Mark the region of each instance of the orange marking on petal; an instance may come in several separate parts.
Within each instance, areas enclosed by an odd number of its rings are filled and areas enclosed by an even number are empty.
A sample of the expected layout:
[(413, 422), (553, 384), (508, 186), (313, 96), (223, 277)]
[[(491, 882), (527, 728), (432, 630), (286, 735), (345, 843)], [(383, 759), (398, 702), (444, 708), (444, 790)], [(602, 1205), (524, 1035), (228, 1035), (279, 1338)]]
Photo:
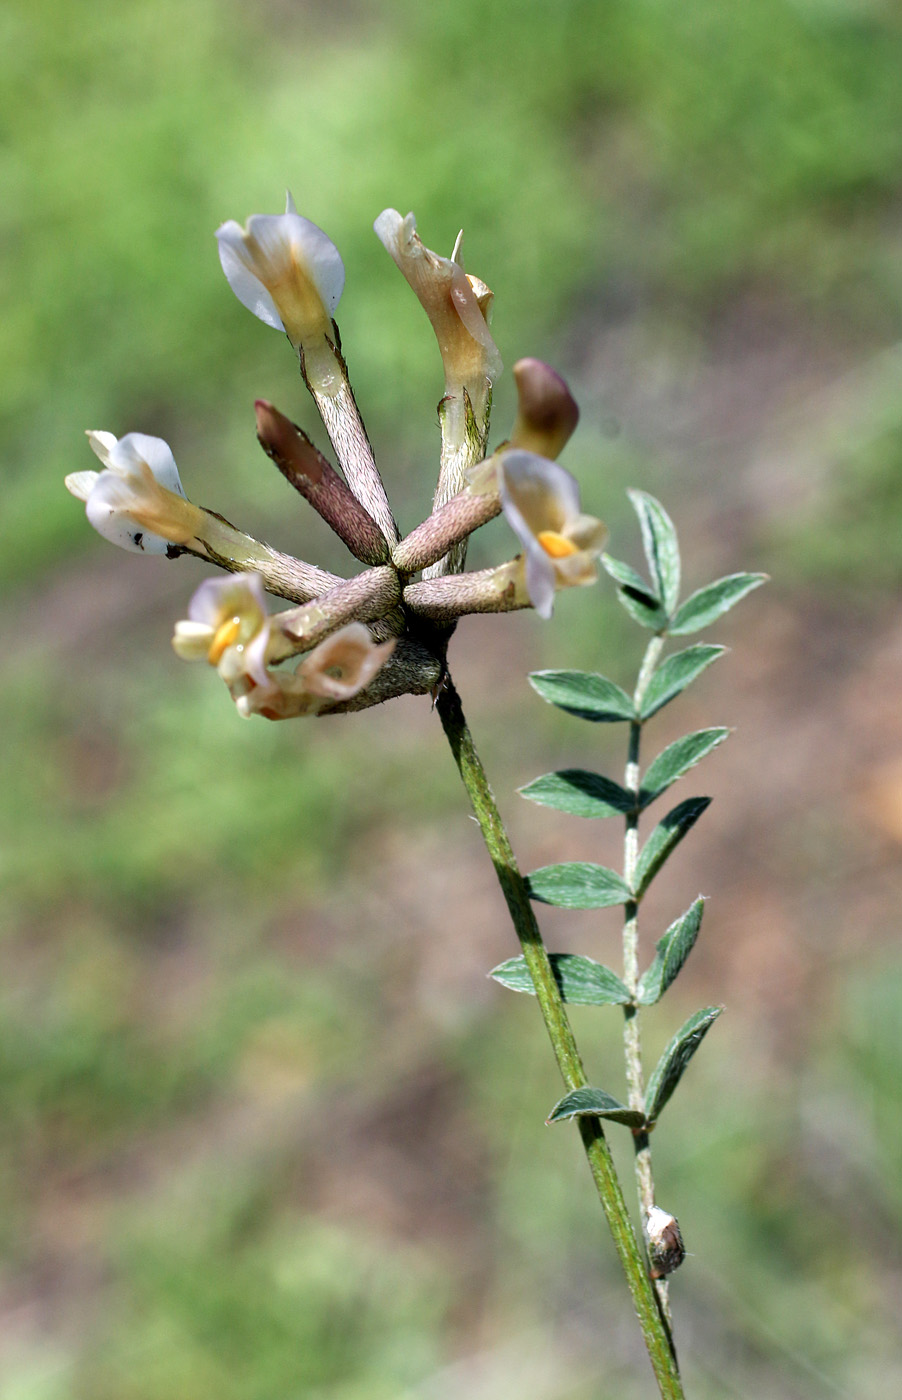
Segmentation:
[(548, 555), (553, 558), (562, 558), (571, 556), (579, 553), (578, 546), (571, 541), (555, 531), (540, 531), (536, 537), (539, 543)]
[(225, 652), (235, 641), (239, 633), (241, 625), (241, 618), (235, 615), (219, 626), (215, 633), (209, 649), (207, 659), (211, 665), (217, 665)]

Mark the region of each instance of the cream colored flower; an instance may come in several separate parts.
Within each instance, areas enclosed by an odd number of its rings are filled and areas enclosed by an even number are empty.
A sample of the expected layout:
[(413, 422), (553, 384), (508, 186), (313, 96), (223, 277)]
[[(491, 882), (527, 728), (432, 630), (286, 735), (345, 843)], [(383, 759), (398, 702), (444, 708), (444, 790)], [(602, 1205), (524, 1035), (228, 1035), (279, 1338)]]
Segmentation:
[(274, 639), (273, 618), (267, 613), (261, 577), (247, 573), (204, 582), (190, 600), (188, 620), (177, 622), (172, 642), (175, 651), (184, 660), (205, 660), (216, 667), (244, 718), (256, 713), (273, 720), (316, 712), (350, 698), (369, 683), (394, 650), (394, 640), (376, 645), (364, 624), (354, 622), (336, 631), (308, 653), (294, 672), (269, 669), (267, 663)]
[(172, 545), (185, 545), (194, 539), (199, 511), (187, 502), (172, 452), (163, 439), (132, 432), (119, 440), (109, 432), (89, 430), (87, 434), (91, 448), (104, 465), (105, 471), (80, 471), (65, 477), (65, 484), (70, 493), (86, 503), (87, 518), (94, 528), (109, 541), (129, 551), (163, 554)]
[(599, 519), (581, 513), (578, 484), (573, 476), (558, 464), (529, 452), (515, 449), (500, 454), (497, 459), (502, 509), (505, 517), (524, 547), (523, 563), (525, 591), (539, 615), (547, 619), (552, 615), (555, 589), (563, 587), (590, 584), (597, 579), (596, 559), (602, 549), (607, 536), (607, 529)]
[(243, 229), (235, 220), (226, 221), (217, 231), (220, 259), (227, 281), (238, 299), (266, 324), (286, 332), (293, 345), (304, 353), (306, 369), (320, 391), (328, 393), (334, 378), (336, 391), (341, 381), (334, 354), (326, 342), (334, 339), (332, 320), (344, 287), (345, 271), (337, 248), (320, 228), (298, 214), (289, 193), (284, 215), (252, 215)]
[(271, 619), (267, 612), (262, 581), (255, 573), (241, 573), (221, 578), (207, 579), (190, 598), (188, 620), (177, 622), (172, 642), (174, 650), (183, 660), (205, 660), (216, 668), (229, 687), (237, 686), (240, 692), (248, 685), (267, 690), (275, 686), (266, 667), (266, 653), (270, 638)]

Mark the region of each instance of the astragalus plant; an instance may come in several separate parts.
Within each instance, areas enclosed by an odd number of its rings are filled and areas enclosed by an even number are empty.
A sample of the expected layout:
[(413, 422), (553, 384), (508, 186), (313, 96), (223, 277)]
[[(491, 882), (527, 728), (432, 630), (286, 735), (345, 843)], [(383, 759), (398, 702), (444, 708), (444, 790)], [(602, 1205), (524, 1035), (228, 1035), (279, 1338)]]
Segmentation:
[[(102, 471), (78, 471), (65, 480), (96, 530), (121, 548), (174, 559), (193, 554), (225, 572), (200, 585), (174, 631), (173, 648), (183, 659), (205, 661), (219, 672), (241, 714), (274, 720), (361, 710), (405, 694), (431, 696), (475, 812), (520, 941), (522, 953), (493, 971), (498, 982), (537, 998), (566, 1090), (547, 1121), (575, 1120), (627, 1280), (662, 1396), (682, 1396), (666, 1282), (685, 1254), (677, 1222), (655, 1199), (650, 1133), (719, 1008), (700, 1010), (678, 1030), (646, 1082), (639, 1031), (641, 1009), (659, 1000), (678, 974), (698, 935), (704, 902), (699, 899), (662, 934), (650, 966), (640, 971), (638, 910), (652, 879), (709, 803), (705, 797), (681, 801), (639, 845), (640, 815), (728, 734), (725, 728), (705, 729), (672, 743), (642, 772), (639, 747), (646, 723), (719, 655), (721, 647), (696, 644), (661, 658), (667, 641), (705, 628), (763, 579), (746, 573), (719, 580), (680, 603), (680, 560), (674, 527), (657, 500), (631, 492), (641, 525), (649, 578), (602, 553), (607, 531), (598, 518), (582, 513), (577, 482), (556, 460), (578, 423), (578, 408), (560, 375), (534, 358), (514, 365), (519, 408), (508, 438), (487, 453), (492, 391), (503, 366), (489, 328), (493, 295), (485, 283), (465, 271), (459, 238), (449, 259), (432, 253), (419, 239), (414, 218), (386, 209), (375, 222), (376, 233), (417, 296), (433, 325), (444, 369), (439, 473), (431, 516), (402, 538), (352, 391), (335, 317), (345, 278), (340, 255), (325, 233), (297, 212), (289, 195), (286, 213), (225, 222), (217, 232), (221, 264), (235, 296), (263, 322), (286, 334), (331, 443), (335, 466), (287, 416), (265, 399), (255, 403), (257, 440), (285, 478), (329, 524), (362, 568), (347, 579), (269, 547), (186, 497), (171, 450), (163, 440), (137, 433), (88, 432)], [(545, 775), (523, 789), (530, 800), (587, 818), (621, 817), (625, 828), (623, 871), (586, 863), (561, 863), (521, 876), (448, 669), (448, 644), (461, 616), (529, 608), (550, 619), (557, 589), (596, 582), (600, 556), (632, 618), (652, 633), (632, 696), (595, 672), (542, 672), (530, 678), (542, 698), (587, 721), (624, 724), (628, 736), (624, 782), (576, 769)], [(546, 953), (533, 902), (580, 908), (624, 907), (622, 975), (589, 958)], [(567, 1002), (622, 1008), (628, 1102), (589, 1082), (567, 1015)], [(469, 535), (503, 513), (517, 540), (515, 556), (490, 569), (465, 571)], [(642, 1230), (637, 1239), (611, 1157), (603, 1125), (623, 1125), (633, 1135)], [(292, 605), (270, 613), (267, 593)]]

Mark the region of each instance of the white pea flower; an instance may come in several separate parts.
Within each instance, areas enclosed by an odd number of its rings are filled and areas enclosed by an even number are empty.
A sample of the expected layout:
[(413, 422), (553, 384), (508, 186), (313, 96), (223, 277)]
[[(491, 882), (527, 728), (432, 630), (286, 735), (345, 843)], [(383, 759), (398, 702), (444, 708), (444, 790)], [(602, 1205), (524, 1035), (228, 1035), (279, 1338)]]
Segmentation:
[(334, 376), (338, 378), (334, 355), (325, 344), (335, 338), (331, 323), (344, 287), (345, 270), (337, 248), (320, 228), (298, 213), (289, 192), (284, 215), (252, 215), (243, 229), (234, 219), (223, 223), (216, 232), (222, 269), (237, 299), (267, 325), (285, 331), (293, 345), (304, 353), (306, 370), (317, 379), (317, 387), (327, 393)]
[(177, 622), (172, 642), (175, 651), (184, 660), (204, 660), (215, 666), (228, 687), (242, 717), (257, 713), (272, 720), (316, 712), (352, 697), (372, 680), (394, 649), (394, 640), (376, 645), (364, 624), (350, 623), (329, 636), (306, 655), (294, 672), (268, 669), (267, 658), (273, 636), (273, 618), (267, 613), (262, 582), (258, 574), (246, 573), (204, 581), (189, 603), (189, 620)]
[(91, 448), (104, 465), (103, 472), (81, 471), (66, 476), (65, 484), (70, 493), (86, 503), (87, 518), (94, 528), (109, 541), (129, 551), (164, 554), (170, 545), (185, 545), (194, 539), (199, 511), (186, 500), (172, 451), (164, 440), (138, 433), (131, 433), (118, 440), (109, 432), (89, 430), (87, 434)]
[(557, 463), (523, 450), (514, 449), (498, 455), (497, 466), (503, 514), (523, 545), (524, 584), (527, 595), (541, 618), (551, 618), (556, 588), (590, 584), (597, 579), (596, 559), (602, 549), (607, 536), (607, 529), (599, 519), (581, 513), (578, 484), (573, 476)]
[(177, 622), (172, 642), (175, 652), (184, 660), (205, 660), (214, 665), (229, 686), (251, 684), (266, 689), (275, 686), (266, 668), (266, 652), (270, 638), (271, 618), (267, 612), (262, 580), (256, 573), (241, 573), (221, 578), (207, 579), (196, 591), (189, 602), (188, 620)]

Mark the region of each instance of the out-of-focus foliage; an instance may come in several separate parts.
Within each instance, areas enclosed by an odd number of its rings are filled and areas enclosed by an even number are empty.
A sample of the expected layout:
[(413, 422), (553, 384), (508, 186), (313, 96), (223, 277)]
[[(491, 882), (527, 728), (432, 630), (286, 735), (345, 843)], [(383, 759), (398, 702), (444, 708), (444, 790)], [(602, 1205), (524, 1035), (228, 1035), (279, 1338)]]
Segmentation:
[[(569, 1129), (541, 1126), (559, 1092), (531, 999), (509, 997), (483, 975), (515, 951), (427, 703), (297, 726), (239, 722), (215, 677), (179, 665), (167, 637), (202, 569), (117, 555), (91, 532), (61, 477), (91, 464), (82, 429), (151, 432), (171, 441), (189, 494), (280, 546), (341, 569), (345, 562), (256, 448), (251, 404), (261, 393), (312, 428), (288, 346), (239, 307), (221, 275), (212, 232), (223, 219), (281, 209), (284, 186), (341, 247), (349, 277), (338, 315), (352, 377), (403, 526), (418, 520), (434, 484), (441, 371), (429, 326), (370, 229), (382, 207), (414, 208), (427, 244), (448, 251), (463, 224), (467, 265), (496, 291), (494, 333), (506, 362), (537, 353), (569, 372), (586, 414), (566, 459), (626, 550), (624, 484), (653, 488), (706, 559), (686, 582), (763, 565), (778, 577), (769, 630), (747, 643), (741, 623), (725, 634), (744, 677), (761, 702), (729, 748), (754, 755), (717, 802), (726, 833), (668, 905), (648, 912), (647, 951), (700, 887), (712, 895), (683, 1008), (726, 998), (717, 1051), (699, 1057), (660, 1129), (657, 1175), (694, 1255), (674, 1282), (675, 1310), (689, 1320), (691, 1392), (820, 1396), (822, 1371), (857, 1400), (890, 1393), (902, 1372), (887, 1274), (898, 1270), (898, 960), (889, 943), (902, 780), (876, 746), (863, 752), (866, 780), (842, 765), (838, 734), (880, 729), (873, 684), (848, 678), (830, 590), (851, 586), (875, 629), (900, 580), (899, 330), (902, 317), (902, 23), (878, 0), (556, 1), (338, 6), (228, 0), (11, 0), (0, 14), (2, 577), (6, 587), (0, 837), (0, 1191), (2, 1400), (380, 1399), (527, 1395), (534, 1400), (647, 1394), (628, 1310)], [(627, 684), (619, 609), (591, 590), (563, 601), (542, 638), (527, 619), (474, 621), (456, 640), (476, 729), (503, 806), (538, 767), (612, 766), (617, 736), (569, 724), (527, 690), (531, 666), (599, 668)], [(526, 866), (599, 857), (562, 817), (514, 810)], [(616, 963), (615, 923), (564, 924), (550, 911), (550, 945)], [(616, 1062), (616, 1010), (576, 1008), (577, 1026), (598, 1063)], [(867, 814), (849, 834), (819, 782), (832, 767)], [(766, 440), (777, 383), (802, 410), (797, 435)], [(741, 686), (678, 723), (732, 724)], [(651, 1010), (651, 1064), (680, 1020)], [(514, 549), (499, 523), (473, 554), (499, 560)], [(496, 441), (512, 421), (508, 376), (496, 393)], [(754, 729), (773, 715), (770, 761)], [(785, 799), (793, 826), (773, 827)]]

